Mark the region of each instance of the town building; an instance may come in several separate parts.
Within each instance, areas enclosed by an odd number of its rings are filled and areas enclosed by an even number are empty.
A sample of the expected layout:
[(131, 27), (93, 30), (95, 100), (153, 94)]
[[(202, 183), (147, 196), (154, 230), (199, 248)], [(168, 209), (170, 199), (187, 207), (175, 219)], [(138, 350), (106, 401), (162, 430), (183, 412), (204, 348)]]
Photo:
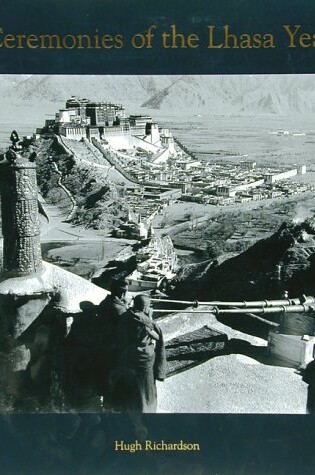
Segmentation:
[(152, 219), (158, 210), (178, 199), (208, 204), (227, 205), (234, 203), (288, 196), (310, 190), (310, 184), (293, 182), (292, 178), (306, 173), (306, 165), (295, 165), (291, 168), (283, 168), (275, 166), (262, 166), (246, 155), (240, 156), (231, 156), (217, 162), (202, 160), (175, 137), (169, 129), (160, 126), (148, 115), (135, 114), (127, 116), (123, 105), (110, 102), (94, 102), (85, 98), (81, 99), (73, 96), (66, 102), (66, 106), (56, 114), (55, 120), (46, 124), (46, 128), (58, 131), (61, 137), (76, 141), (85, 140), (88, 146), (95, 147), (110, 164), (128, 180), (139, 185), (141, 191), (134, 196), (129, 192), (128, 197), (132, 209), (137, 212), (142, 219)]

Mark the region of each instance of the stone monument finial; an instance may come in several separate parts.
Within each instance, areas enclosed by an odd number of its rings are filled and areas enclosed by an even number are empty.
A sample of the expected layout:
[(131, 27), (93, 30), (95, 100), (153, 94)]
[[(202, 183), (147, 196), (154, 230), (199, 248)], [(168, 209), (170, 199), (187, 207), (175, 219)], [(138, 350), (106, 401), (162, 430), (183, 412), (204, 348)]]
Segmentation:
[(12, 144), (5, 154), (1, 163), (0, 183), (1, 193), (1, 209), (3, 241), (3, 272), (9, 276), (25, 276), (33, 273), (41, 269), (42, 263), (40, 241), (40, 229), (38, 211), (38, 194), (36, 176), (36, 165), (34, 152), (29, 156), (25, 156), (25, 151), (20, 141), (17, 132), (13, 131), (10, 137)]

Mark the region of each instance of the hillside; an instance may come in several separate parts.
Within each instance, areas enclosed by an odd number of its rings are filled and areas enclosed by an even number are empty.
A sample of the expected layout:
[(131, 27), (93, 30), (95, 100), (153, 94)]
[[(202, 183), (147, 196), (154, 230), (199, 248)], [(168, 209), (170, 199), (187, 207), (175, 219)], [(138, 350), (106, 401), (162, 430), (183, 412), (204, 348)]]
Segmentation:
[(283, 223), (279, 230), (270, 237), (259, 241), (247, 250), (235, 257), (221, 261), (207, 261), (203, 264), (187, 266), (178, 277), (173, 293), (175, 297), (205, 300), (252, 300), (270, 298), (279, 298), (284, 289), (289, 291), (290, 296), (304, 294), (314, 294), (315, 269), (315, 218), (310, 218), (300, 224), (290, 223)]
[(83, 225), (87, 228), (111, 230), (115, 226), (121, 223), (121, 219), (125, 219), (127, 215), (127, 205), (120, 191), (121, 186), (108, 179), (108, 167), (96, 168), (89, 162), (88, 148), (84, 160), (77, 155), (68, 153), (55, 139), (40, 139), (31, 146), (37, 153), (37, 178), (40, 191), (43, 197), (50, 203), (56, 204), (68, 214), (67, 220), (73, 224)]

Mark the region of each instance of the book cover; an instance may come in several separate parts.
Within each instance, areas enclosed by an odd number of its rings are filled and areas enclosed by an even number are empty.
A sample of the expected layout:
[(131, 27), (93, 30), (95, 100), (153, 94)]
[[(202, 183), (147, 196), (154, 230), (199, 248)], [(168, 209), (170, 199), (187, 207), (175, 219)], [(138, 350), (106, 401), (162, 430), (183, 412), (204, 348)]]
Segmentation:
[[(145, 2), (141, 0), (15, 1), (1, 5), (0, 31), (1, 255), (0, 309), (1, 321), (1, 466), (4, 474), (90, 474), (132, 473), (252, 474), (313, 473), (312, 440), (314, 332), (314, 72), (313, 60), (315, 40), (314, 8), (309, 1), (199, 1), (192, 4), (180, 0)], [(122, 322), (109, 320), (114, 308), (118, 315), (122, 301)]]

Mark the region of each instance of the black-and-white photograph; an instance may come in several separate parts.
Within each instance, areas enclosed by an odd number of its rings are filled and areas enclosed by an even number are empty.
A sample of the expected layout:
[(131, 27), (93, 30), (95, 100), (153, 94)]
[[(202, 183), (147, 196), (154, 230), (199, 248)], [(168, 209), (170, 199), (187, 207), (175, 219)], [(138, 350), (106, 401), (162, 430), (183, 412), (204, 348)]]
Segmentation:
[(137, 428), (141, 427), (141, 413), (311, 414), (315, 411), (315, 100), (314, 75), (170, 76), (125, 76), (1, 75), (0, 112), (1, 266), (0, 301), (1, 412), (18, 413), (64, 412), (129, 413)]

